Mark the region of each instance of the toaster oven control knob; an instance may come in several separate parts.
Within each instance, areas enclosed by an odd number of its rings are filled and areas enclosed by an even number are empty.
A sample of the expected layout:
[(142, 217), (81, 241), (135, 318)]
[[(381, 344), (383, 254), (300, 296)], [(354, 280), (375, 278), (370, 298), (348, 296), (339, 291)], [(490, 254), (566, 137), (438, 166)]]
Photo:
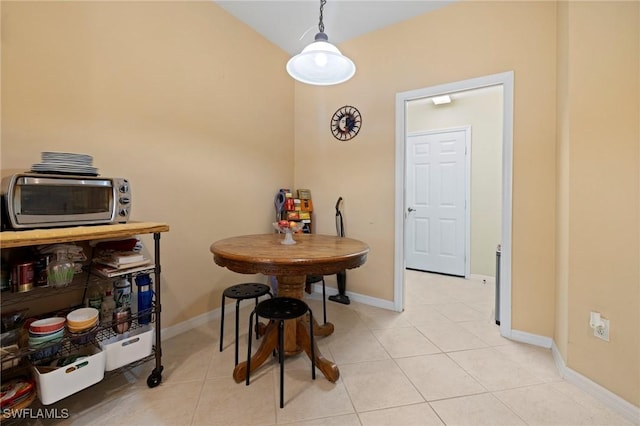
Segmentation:
[(121, 193), (125, 193), (129, 192), (129, 189), (128, 184), (129, 183), (125, 182), (120, 185), (119, 190)]
[(130, 203), (130, 199), (127, 197), (123, 197), (119, 198), (120, 205), (121, 204), (128, 204)]
[(126, 217), (128, 214), (128, 210), (126, 209), (122, 209), (119, 211), (119, 215), (123, 217)]

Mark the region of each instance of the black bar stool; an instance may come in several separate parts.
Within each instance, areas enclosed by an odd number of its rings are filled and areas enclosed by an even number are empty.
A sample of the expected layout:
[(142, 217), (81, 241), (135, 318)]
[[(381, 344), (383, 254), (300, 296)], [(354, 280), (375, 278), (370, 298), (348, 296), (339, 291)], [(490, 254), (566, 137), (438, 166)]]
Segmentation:
[(323, 275), (307, 275), (305, 285), (309, 286), (317, 282), (322, 282), (322, 292), (323, 314), (323, 323), (325, 324), (327, 323), (326, 314), (326, 304), (325, 283)]
[[(264, 284), (258, 283), (242, 283), (227, 288), (223, 291), (221, 305), (220, 339), (220, 352), (222, 352), (223, 348), (224, 319), (225, 313), (225, 301), (226, 297), (231, 298), (236, 300), (235, 325), (235, 365), (238, 365), (238, 338), (239, 334), (238, 330), (239, 318), (239, 305), (242, 300), (251, 299), (255, 299), (256, 308), (258, 305), (258, 298), (267, 294), (271, 297), (273, 297), (270, 287)], [(256, 337), (258, 337), (258, 332), (256, 332)]]
[(251, 360), (251, 346), (253, 322), (254, 314), (256, 317), (256, 325), (260, 317), (272, 321), (278, 321), (278, 340), (279, 342), (278, 351), (280, 367), (280, 408), (284, 407), (284, 321), (299, 318), (309, 312), (309, 330), (311, 351), (312, 371), (312, 377), (314, 381), (316, 377), (315, 370), (315, 355), (313, 331), (313, 315), (311, 310), (306, 303), (299, 299), (287, 297), (277, 297), (265, 300), (259, 303), (251, 314), (249, 321), (249, 331), (246, 379), (246, 385), (248, 386), (250, 382)]

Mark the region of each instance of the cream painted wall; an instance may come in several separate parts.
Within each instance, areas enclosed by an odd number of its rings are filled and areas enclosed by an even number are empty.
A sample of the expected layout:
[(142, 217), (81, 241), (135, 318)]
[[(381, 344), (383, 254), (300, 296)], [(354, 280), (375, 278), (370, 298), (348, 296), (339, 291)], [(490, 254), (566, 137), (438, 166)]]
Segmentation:
[[(167, 327), (218, 307), (221, 290), (232, 281), (246, 278), (214, 266), (208, 248), (213, 240), (243, 232), (269, 232), (274, 192), (282, 186), (310, 188), (313, 194), (317, 231), (334, 235), (334, 204), (343, 195), (347, 235), (367, 241), (372, 249), (367, 264), (348, 273), (348, 290), (389, 300), (393, 297), (395, 93), (512, 70), (515, 74), (512, 297), (513, 329), (555, 338), (568, 365), (638, 406), (638, 352), (639, 212), (638, 49), (640, 13), (638, 3), (571, 3), (558, 9), (554, 2), (462, 2), (353, 40), (339, 47), (359, 66), (355, 79), (340, 86), (321, 88), (293, 84), (282, 68), (289, 57), (210, 2), (2, 2), (2, 99), (1, 159), (2, 173), (30, 168), (44, 149), (92, 153), (102, 175), (128, 176), (134, 188), (134, 220), (167, 221), (172, 230), (163, 236), (163, 325)], [(363, 129), (353, 141), (339, 143), (328, 133), (329, 119), (336, 109), (345, 104), (357, 105), (363, 115)], [(589, 337), (585, 313), (596, 308), (612, 320), (612, 342), (606, 345)], [(609, 222), (606, 206), (626, 203)], [(594, 99), (602, 99), (607, 108), (596, 109)]]
[[(559, 244), (562, 249), (558, 287), (560, 307), (556, 339), (560, 341), (569, 367), (607, 388), (635, 405), (640, 407), (640, 223), (638, 219), (640, 208), (640, 83), (640, 2), (569, 2), (560, 9), (559, 19), (566, 29), (558, 49), (567, 53), (559, 75), (559, 103), (561, 107), (559, 140), (562, 207), (559, 211)], [(610, 342), (605, 342), (594, 337), (588, 324), (590, 311), (597, 311), (610, 321)]]
[[(554, 329), (555, 269), (555, 77), (556, 7), (554, 3), (461, 2), (341, 44), (340, 49), (356, 63), (358, 71), (352, 80), (336, 87), (320, 88), (297, 84), (295, 94), (296, 186), (312, 188), (319, 232), (334, 233), (332, 205), (339, 194), (345, 198), (348, 235), (368, 242), (372, 249), (367, 264), (349, 274), (347, 290), (389, 300), (393, 299), (395, 95), (399, 92), (513, 70), (515, 74), (515, 88), (512, 298), (514, 329), (551, 337)], [(357, 106), (363, 117), (362, 131), (350, 142), (337, 142), (328, 131), (329, 121), (334, 111), (344, 104)]]
[[(216, 240), (236, 234), (270, 232), (275, 191), (293, 182), (293, 82), (283, 71), (287, 55), (211, 2), (2, 2), (2, 174), (25, 170), (40, 160), (40, 151), (65, 151), (92, 154), (101, 175), (127, 177), (133, 185), (133, 220), (167, 222), (172, 229), (162, 236), (163, 326), (170, 326), (219, 307), (222, 288), (254, 277), (235, 274), (215, 265), (208, 247)], [(144, 239), (150, 250), (152, 239)]]
[(407, 132), (416, 132), (443, 129), (471, 125), (471, 134), (470, 158), (471, 164), (470, 207), (470, 273), (486, 276), (494, 277), (496, 265), (496, 246), (501, 242), (500, 235), (501, 218), (502, 134), (502, 86), (495, 86), (451, 95), (452, 104), (435, 105), (430, 101), (410, 101), (407, 106)]

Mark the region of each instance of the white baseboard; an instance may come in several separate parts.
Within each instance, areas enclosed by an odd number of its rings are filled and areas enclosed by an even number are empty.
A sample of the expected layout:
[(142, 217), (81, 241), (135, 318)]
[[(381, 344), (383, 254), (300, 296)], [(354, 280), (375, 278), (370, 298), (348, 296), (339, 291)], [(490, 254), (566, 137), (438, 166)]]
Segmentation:
[(524, 343), (530, 344), (548, 349), (552, 347), (553, 341), (550, 337), (542, 336), (530, 333), (517, 330), (512, 330), (509, 338), (516, 341)]
[(554, 341), (551, 348), (554, 361), (561, 376), (568, 381), (591, 395), (628, 420), (635, 425), (640, 425), (640, 408), (627, 401), (605, 388), (579, 373), (567, 367)]
[(610, 391), (577, 372), (567, 367), (555, 343), (552, 338), (533, 334), (516, 330), (512, 330), (510, 339), (546, 348), (551, 348), (553, 359), (561, 377), (593, 396), (614, 411), (624, 417), (635, 425), (640, 426), (640, 408), (632, 404)]
[[(220, 318), (220, 308), (213, 310), (179, 323), (166, 328), (162, 328), (161, 333), (161, 338), (163, 341), (181, 334), (213, 320)], [(235, 304), (231, 308), (235, 312)]]
[[(351, 300), (368, 305), (381, 308), (390, 310), (394, 310), (394, 303), (390, 301), (347, 291), (345, 293)], [(312, 293), (310, 296), (314, 298), (322, 298), (322, 283), (317, 283), (312, 285)], [(326, 292), (327, 298), (331, 295), (339, 293), (337, 289), (332, 287), (326, 286)]]
[[(163, 341), (179, 335), (192, 329), (210, 322), (221, 318), (221, 308), (216, 308), (215, 310), (209, 311), (185, 321), (179, 323), (169, 327), (162, 328), (161, 333), (161, 338)], [(225, 305), (225, 315), (231, 312), (235, 312), (236, 304), (234, 301)], [(263, 296), (263, 298), (267, 298), (269, 296)]]

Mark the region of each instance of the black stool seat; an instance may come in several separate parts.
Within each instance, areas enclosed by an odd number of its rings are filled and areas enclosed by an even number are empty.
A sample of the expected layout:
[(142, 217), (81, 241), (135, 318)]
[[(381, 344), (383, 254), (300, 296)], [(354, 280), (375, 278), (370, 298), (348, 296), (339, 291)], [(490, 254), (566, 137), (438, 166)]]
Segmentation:
[(315, 357), (313, 329), (313, 313), (306, 303), (299, 299), (287, 297), (273, 297), (275, 298), (265, 300), (259, 303), (251, 314), (249, 321), (249, 331), (246, 378), (246, 385), (250, 385), (251, 361), (251, 337), (253, 325), (253, 317), (256, 316), (256, 325), (260, 316), (261, 317), (278, 323), (278, 351), (280, 367), (280, 408), (284, 407), (284, 321), (291, 320), (301, 317), (309, 312), (309, 334), (311, 350), (310, 356), (312, 364), (312, 377), (315, 381)]
[(278, 297), (276, 298), (266, 300), (258, 304), (255, 311), (257, 316), (267, 319), (276, 321), (279, 320), (288, 320), (300, 317), (306, 313), (309, 309), (306, 303), (299, 299), (284, 297)]
[(271, 291), (270, 287), (264, 284), (258, 283), (242, 283), (244, 284), (239, 284), (226, 288), (223, 293), (224, 296), (235, 299), (246, 299), (259, 297), (267, 294)]
[[(239, 307), (240, 301), (248, 299), (255, 299), (256, 307), (258, 304), (258, 298), (267, 294), (272, 298), (271, 288), (265, 284), (259, 283), (241, 283), (229, 287), (224, 290), (222, 295), (221, 308), (220, 341), (219, 349), (221, 353), (223, 349), (224, 317), (225, 315), (225, 299), (228, 297), (236, 300), (235, 325), (235, 365), (238, 365), (238, 341)], [(258, 337), (258, 333), (256, 331), (256, 337)]]

